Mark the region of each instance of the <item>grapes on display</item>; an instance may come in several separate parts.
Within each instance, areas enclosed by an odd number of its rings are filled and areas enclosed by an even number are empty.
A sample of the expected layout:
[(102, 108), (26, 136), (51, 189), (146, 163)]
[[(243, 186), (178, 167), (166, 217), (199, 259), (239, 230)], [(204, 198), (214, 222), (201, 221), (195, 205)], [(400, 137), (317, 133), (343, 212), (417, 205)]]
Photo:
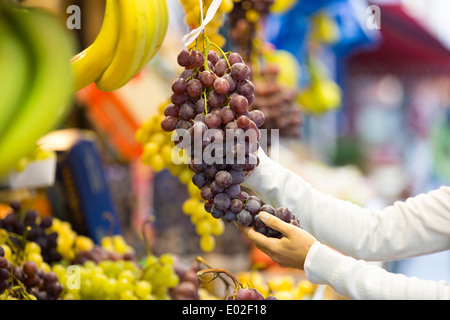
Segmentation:
[(251, 79), (251, 69), (245, 63), (241, 55), (235, 52), (222, 53), (221, 58), (215, 51), (209, 50), (205, 54), (194, 48), (190, 50), (184, 48), (179, 54), (177, 60), (179, 65), (185, 69), (172, 85), (173, 93), (170, 104), (165, 108), (172, 111), (161, 122), (161, 128), (167, 132), (174, 132), (176, 146), (189, 155), (188, 166), (193, 173), (192, 182), (200, 191), (200, 197), (205, 201), (204, 210), (210, 213), (212, 217), (230, 223), (235, 222), (239, 225), (252, 227), (269, 237), (282, 237), (280, 233), (265, 226), (258, 218), (258, 214), (263, 210), (289, 223), (300, 226), (299, 219), (286, 208), (274, 208), (268, 205), (264, 205), (260, 199), (241, 190), (240, 185), (259, 162), (257, 151), (259, 147), (260, 129), (265, 123), (265, 114), (260, 110), (251, 110), (251, 106), (255, 99), (255, 87)]

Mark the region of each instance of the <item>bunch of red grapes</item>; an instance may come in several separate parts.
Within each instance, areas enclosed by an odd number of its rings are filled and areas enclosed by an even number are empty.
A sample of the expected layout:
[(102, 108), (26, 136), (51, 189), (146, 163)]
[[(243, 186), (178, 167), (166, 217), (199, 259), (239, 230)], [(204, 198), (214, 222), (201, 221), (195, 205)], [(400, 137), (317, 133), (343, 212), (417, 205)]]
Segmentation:
[(41, 269), (37, 267), (36, 263), (32, 261), (27, 261), (21, 266), (12, 266), (5, 258), (5, 250), (0, 246), (0, 295), (9, 289), (11, 297), (19, 298), (23, 297), (25, 290), (28, 294), (32, 294), (38, 300), (59, 300), (59, 297), (63, 289), (62, 285), (59, 283), (56, 274), (52, 272), (45, 272)]
[(206, 201), (205, 210), (215, 218), (230, 223), (235, 222), (241, 226), (254, 226), (255, 230), (269, 237), (283, 237), (281, 233), (264, 225), (258, 216), (261, 211), (265, 211), (276, 216), (286, 222), (299, 226), (299, 220), (286, 208), (275, 208), (262, 202), (257, 196), (250, 195), (241, 189), (240, 185), (259, 162), (257, 151), (259, 147), (260, 127), (264, 124), (265, 116), (260, 110), (248, 111), (249, 105), (253, 104), (255, 87), (250, 79), (251, 71), (238, 53), (226, 53), (221, 59), (215, 51), (210, 50), (206, 57), (198, 50), (189, 51), (185, 49), (178, 54), (178, 64), (185, 68), (180, 77), (173, 82), (171, 102), (165, 109), (165, 117), (161, 123), (162, 129), (169, 132), (174, 131), (173, 137), (176, 145), (190, 155), (190, 168), (194, 173), (192, 181), (201, 191), (201, 197)]
[(277, 300), (279, 299), (274, 296), (267, 296), (266, 298), (255, 288), (245, 289), (247, 288), (243, 288), (236, 290), (236, 292), (232, 295), (227, 297), (227, 300), (236, 300), (240, 301), (245, 300)]
[[(0, 219), (0, 228), (18, 235), (26, 237), (26, 240), (37, 243), (40, 247), (42, 256), (44, 261), (49, 264), (60, 261), (62, 258), (61, 254), (57, 251), (57, 245), (58, 233), (54, 232), (48, 232), (48, 230), (53, 224), (53, 217), (44, 217), (40, 218), (38, 214), (35, 210), (22, 210), (20, 204), (15, 203), (10, 205), (14, 212), (9, 214), (4, 219)], [(17, 246), (21, 245), (21, 239), (15, 237), (11, 237), (12, 243)]]
[(200, 297), (198, 291), (200, 283), (197, 276), (198, 266), (194, 263), (188, 266), (184, 265), (179, 261), (176, 260), (174, 266), (175, 271), (180, 280), (178, 285), (171, 289), (170, 290), (170, 296), (175, 300), (200, 300)]

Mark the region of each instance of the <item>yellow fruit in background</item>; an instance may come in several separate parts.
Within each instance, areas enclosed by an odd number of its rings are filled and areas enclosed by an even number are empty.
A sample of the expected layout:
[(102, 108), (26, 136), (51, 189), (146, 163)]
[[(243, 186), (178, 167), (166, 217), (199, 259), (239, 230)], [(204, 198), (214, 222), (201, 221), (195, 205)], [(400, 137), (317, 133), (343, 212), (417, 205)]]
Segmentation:
[(294, 285), (294, 281), (293, 277), (289, 276), (278, 276), (270, 279), (268, 283), (270, 290), (275, 291), (289, 291), (293, 289)]
[(12, 256), (12, 252), (9, 246), (5, 244), (1, 244), (0, 246), (4, 249), (5, 253), (4, 258), (9, 261), (11, 261)]
[(80, 236), (80, 235), (76, 237), (75, 242), (75, 247), (80, 251), (86, 251), (90, 250), (94, 248), (94, 242), (89, 238), (85, 236)]
[(280, 300), (294, 300), (294, 294), (290, 291), (286, 291), (282, 290), (284, 291), (277, 291), (272, 294)]
[(311, 21), (312, 25), (311, 38), (314, 41), (323, 42), (321, 43), (330, 44), (335, 43), (339, 37), (339, 29), (335, 21), (328, 15), (324, 12), (321, 12), (312, 17)]
[(207, 236), (201, 236), (200, 241), (200, 246), (203, 251), (208, 252), (212, 251), (214, 249), (215, 245), (215, 239), (214, 237), (210, 235), (205, 235)]
[(279, 72), (277, 76), (277, 82), (289, 88), (296, 88), (298, 85), (298, 78), (301, 73), (301, 69), (299, 64), (295, 56), (289, 52), (285, 50), (266, 50), (264, 53), (264, 57), (267, 62), (268, 63), (276, 65), (279, 69)]
[(165, 167), (165, 163), (163, 158), (160, 154), (156, 153), (149, 157), (149, 164), (155, 172), (158, 172), (164, 169)]
[(298, 1), (299, 0), (275, 0), (273, 4), (270, 8), (271, 13), (275, 13), (280, 14), (288, 11), (294, 7)]
[(316, 85), (314, 89), (317, 95), (317, 100), (318, 98), (319, 103), (328, 109), (335, 109), (340, 105), (341, 101), (341, 92), (339, 86), (335, 82), (331, 81), (321, 81)]

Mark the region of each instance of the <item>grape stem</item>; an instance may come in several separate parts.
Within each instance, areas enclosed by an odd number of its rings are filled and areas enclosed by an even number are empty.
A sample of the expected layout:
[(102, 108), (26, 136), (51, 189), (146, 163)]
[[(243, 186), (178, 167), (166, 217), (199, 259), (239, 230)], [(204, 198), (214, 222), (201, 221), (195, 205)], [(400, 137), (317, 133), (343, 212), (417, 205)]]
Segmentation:
[(224, 273), (225, 274), (233, 280), (235, 286), (235, 290), (243, 288), (243, 286), (237, 279), (234, 275), (225, 269), (219, 268), (208, 268), (210, 269), (199, 270), (201, 271), (197, 272), (197, 275), (201, 281), (201, 276), (208, 273), (214, 273), (214, 277), (212, 280), (208, 281), (208, 283), (213, 281), (214, 280), (218, 277), (219, 277), (221, 273)]
[(218, 45), (212, 42), (210, 42), (210, 45), (212, 45), (218, 49), (221, 53), (226, 61), (229, 68), (231, 69), (231, 66), (226, 54)]

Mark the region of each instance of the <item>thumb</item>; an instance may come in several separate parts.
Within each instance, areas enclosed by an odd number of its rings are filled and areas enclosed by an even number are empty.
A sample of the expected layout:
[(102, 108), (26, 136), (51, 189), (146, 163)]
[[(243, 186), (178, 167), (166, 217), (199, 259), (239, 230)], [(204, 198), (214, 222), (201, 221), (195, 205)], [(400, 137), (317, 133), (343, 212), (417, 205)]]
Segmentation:
[(259, 217), (261, 220), (266, 226), (278, 231), (288, 237), (290, 233), (291, 227), (291, 225), (283, 221), (275, 216), (263, 211), (259, 212)]

